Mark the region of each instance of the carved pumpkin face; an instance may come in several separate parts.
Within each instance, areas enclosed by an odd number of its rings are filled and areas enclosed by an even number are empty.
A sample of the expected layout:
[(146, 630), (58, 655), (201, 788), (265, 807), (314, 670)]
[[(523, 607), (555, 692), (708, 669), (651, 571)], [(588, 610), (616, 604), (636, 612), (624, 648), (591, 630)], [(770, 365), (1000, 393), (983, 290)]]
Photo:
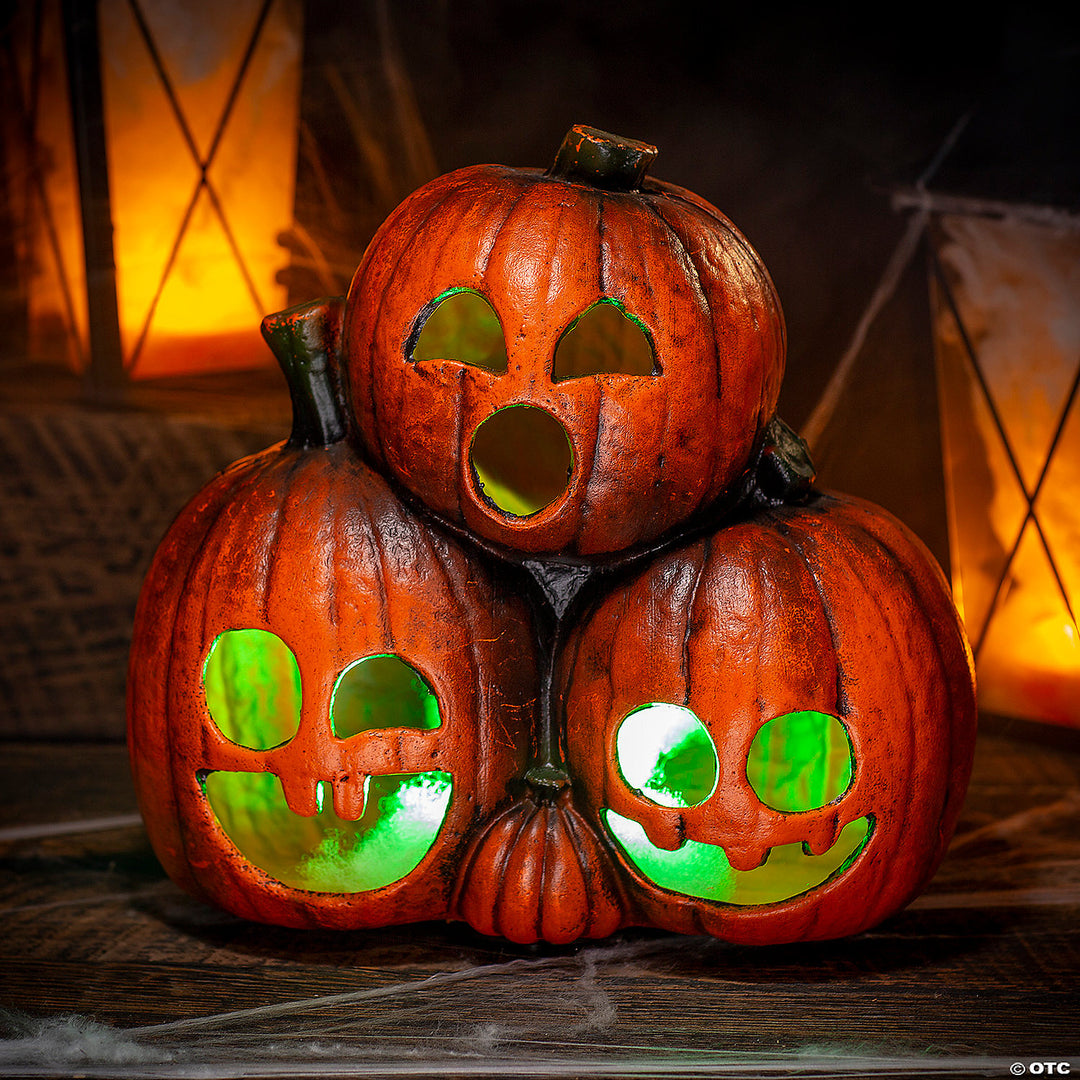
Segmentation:
[(969, 659), (943, 580), (917, 541), (892, 518), (868, 504), (822, 496), (811, 507), (770, 510), (659, 559), (636, 579), (601, 602), (571, 639), (562, 665), (568, 759), (595, 825), (604, 830), (634, 883), (633, 900), (650, 924), (686, 932), (706, 931), (731, 940), (760, 943), (840, 936), (871, 926), (909, 901), (937, 866), (952, 829), (971, 766), (975, 715)]
[(608, 172), (589, 176), (573, 162), (548, 172), (492, 166), (467, 168), (440, 178), (411, 195), (387, 220), (368, 248), (347, 299), (344, 356), (348, 394), (361, 439), (372, 461), (446, 520), (488, 540), (524, 552), (587, 555), (617, 551), (653, 540), (718, 497), (740, 476), (775, 408), (785, 355), (781, 310), (768, 275), (750, 245), (719, 211), (682, 188)]
[(237, 465), (209, 485), (183, 512), (161, 546), (142, 595), (136, 620), (130, 679), (130, 739), (137, 790), (153, 843), (169, 874), (192, 891), (246, 917), (295, 926), (357, 927), (437, 917), (445, 911), (456, 853), (475, 822), (491, 812), (524, 764), (535, 675), (528, 617), (518, 600), (497, 596), (487, 573), (454, 542), (417, 522), (344, 443), (317, 449), (276, 448)]

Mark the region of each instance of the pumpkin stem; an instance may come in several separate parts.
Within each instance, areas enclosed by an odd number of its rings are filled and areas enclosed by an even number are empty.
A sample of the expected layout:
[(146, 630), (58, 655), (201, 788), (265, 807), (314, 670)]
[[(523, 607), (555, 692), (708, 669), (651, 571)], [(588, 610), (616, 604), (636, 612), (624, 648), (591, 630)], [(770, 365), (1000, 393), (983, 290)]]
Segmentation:
[(645, 143), (611, 134), (585, 125), (574, 125), (564, 139), (549, 173), (553, 177), (579, 181), (614, 191), (634, 191), (640, 188), (648, 169), (658, 154), (657, 148)]
[(796, 502), (806, 498), (811, 492), (815, 477), (815, 468), (806, 442), (797, 433), (778, 417), (774, 417), (766, 429), (764, 446), (757, 468), (755, 480), (759, 497), (771, 505)]
[(341, 440), (346, 434), (345, 414), (338, 394), (339, 348), (344, 309), (344, 297), (331, 297), (305, 303), (265, 317), (261, 325), (262, 334), (282, 368), (290, 393), (293, 410), (293, 426), (287, 446), (302, 449), (328, 446)]

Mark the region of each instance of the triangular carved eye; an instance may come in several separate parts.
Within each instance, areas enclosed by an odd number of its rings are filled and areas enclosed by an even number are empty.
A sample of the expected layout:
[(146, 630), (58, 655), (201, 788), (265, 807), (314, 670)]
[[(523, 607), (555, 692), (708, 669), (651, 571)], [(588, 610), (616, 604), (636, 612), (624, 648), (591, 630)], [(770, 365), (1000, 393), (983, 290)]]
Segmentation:
[(552, 378), (556, 382), (585, 376), (602, 374), (655, 375), (660, 373), (650, 336), (640, 319), (625, 310), (622, 304), (612, 298), (603, 298), (595, 303), (570, 324), (559, 340), (554, 359)]
[(453, 289), (439, 296), (421, 312), (409, 340), (407, 355), (411, 361), (434, 360), (452, 360), (481, 367), (497, 373), (506, 373), (508, 366), (503, 330), (498, 315), (481, 294), (469, 289)]

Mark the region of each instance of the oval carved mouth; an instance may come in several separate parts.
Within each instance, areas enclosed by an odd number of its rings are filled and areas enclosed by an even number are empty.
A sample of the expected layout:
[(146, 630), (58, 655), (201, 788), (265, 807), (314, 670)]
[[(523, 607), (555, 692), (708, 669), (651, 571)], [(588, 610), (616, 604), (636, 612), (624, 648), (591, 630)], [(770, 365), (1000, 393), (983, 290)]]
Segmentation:
[(672, 852), (653, 846), (641, 825), (610, 810), (601, 812), (606, 825), (631, 865), (656, 885), (674, 892), (736, 906), (756, 906), (781, 902), (819, 887), (832, 877), (846, 871), (864, 849), (873, 831), (873, 816), (862, 816), (844, 827), (832, 847), (821, 855), (808, 855), (799, 843), (774, 846), (762, 866), (742, 872), (731, 867), (722, 847), (688, 840)]
[(354, 821), (339, 818), (323, 793), (329, 785), (319, 785), (319, 812), (311, 818), (297, 815), (287, 805), (280, 782), (275, 774), (217, 771), (202, 777), (202, 787), (219, 826), (247, 861), (277, 881), (292, 888), (315, 892), (352, 893), (369, 891), (403, 879), (416, 868), (433, 845), (449, 808), (453, 786), (450, 774), (441, 771), (371, 776), (364, 778), (365, 804), (360, 818)]
[(469, 453), (473, 484), (483, 501), (510, 517), (526, 517), (536, 514), (556, 501), (566, 492), (574, 463), (572, 448), (565, 427), (545, 409), (525, 404), (503, 407), (486, 418), (477, 428), (472, 438)]

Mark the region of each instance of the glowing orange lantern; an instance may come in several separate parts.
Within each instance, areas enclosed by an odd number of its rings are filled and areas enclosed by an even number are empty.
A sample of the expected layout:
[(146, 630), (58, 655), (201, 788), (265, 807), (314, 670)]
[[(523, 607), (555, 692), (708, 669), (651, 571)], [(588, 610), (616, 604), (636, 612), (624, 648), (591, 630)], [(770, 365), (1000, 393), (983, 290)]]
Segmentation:
[[(301, 8), (297, 0), (243, 0), (225, 5), (196, 0), (180, 5), (163, 0), (99, 0), (100, 72), (108, 170), (107, 199), (88, 215), (83, 172), (83, 233), (90, 256), (93, 228), (108, 235), (111, 216), (122, 365), (135, 378), (263, 365), (266, 351), (255, 328), (261, 316), (288, 303), (277, 277), (289, 258), (276, 237), (292, 222), (299, 109)], [(93, 5), (68, 3), (62, 12), (46, 3), (40, 55), (52, 61), (52, 89), (39, 80), (24, 84), (20, 106), (31, 143), (45, 139), (52, 166), (34, 166), (39, 188), (26, 209), (40, 220), (39, 249), (27, 262), (45, 264), (49, 272), (31, 278), (30, 325), (62, 322), (74, 344), (67, 353), (76, 368), (85, 366), (87, 319), (81, 300), (88, 284), (73, 223), (78, 219), (67, 131), (57, 112), (63, 96), (57, 20), (63, 20), (68, 36), (68, 65), (78, 112), (81, 101), (72, 48), (72, 20), (93, 20)], [(30, 109), (41, 92), (55, 96), (48, 115)], [(94, 335), (95, 298), (90, 295), (91, 339)], [(86, 119), (75, 116), (77, 137)]]
[(932, 288), (954, 595), (964, 617), (976, 658), (980, 705), (990, 712), (1080, 726), (1080, 638), (1076, 624), (1080, 602), (1080, 360), (1080, 227), (1065, 215), (978, 215), (970, 210), (940, 215), (934, 234), (935, 273)]

